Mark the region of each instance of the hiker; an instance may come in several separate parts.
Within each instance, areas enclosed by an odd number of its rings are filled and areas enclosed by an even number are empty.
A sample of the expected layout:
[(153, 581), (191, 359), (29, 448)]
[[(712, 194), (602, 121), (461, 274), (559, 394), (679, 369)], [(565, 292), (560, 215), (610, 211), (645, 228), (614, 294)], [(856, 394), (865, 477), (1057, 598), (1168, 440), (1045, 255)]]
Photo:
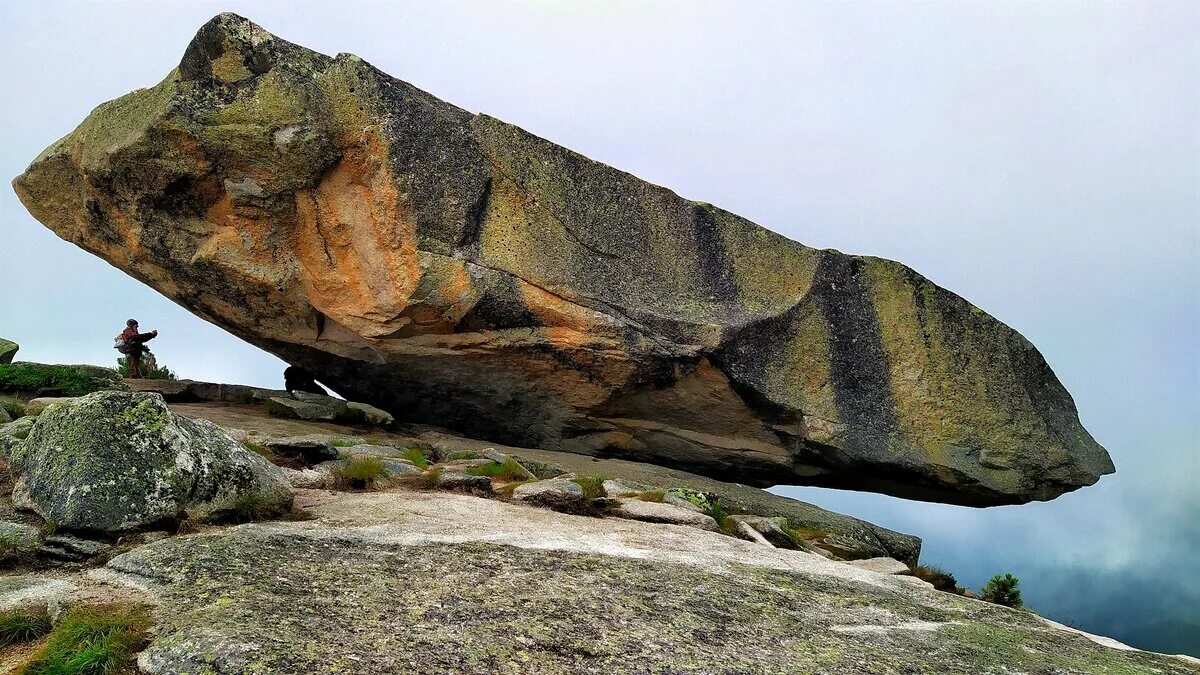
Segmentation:
[(139, 323), (134, 319), (129, 319), (126, 323), (126, 328), (117, 336), (114, 347), (121, 353), (127, 356), (129, 367), (129, 377), (136, 379), (142, 377), (140, 370), (143, 355), (148, 351), (144, 343), (158, 336), (158, 330), (153, 330), (147, 333), (138, 333)]
[(316, 383), (314, 376), (304, 368), (296, 366), (289, 366), (284, 370), (285, 388), (288, 393), (300, 392), (328, 396), (326, 390)]

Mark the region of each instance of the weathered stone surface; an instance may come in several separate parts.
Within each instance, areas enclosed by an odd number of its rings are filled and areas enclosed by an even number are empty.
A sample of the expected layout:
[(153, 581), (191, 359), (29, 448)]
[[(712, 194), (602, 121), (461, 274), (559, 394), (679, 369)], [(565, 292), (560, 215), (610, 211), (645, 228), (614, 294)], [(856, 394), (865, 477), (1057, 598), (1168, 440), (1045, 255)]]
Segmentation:
[(748, 515), (734, 515), (729, 517), (737, 524), (739, 532), (743, 533), (748, 539), (757, 540), (745, 530), (753, 532), (777, 548), (798, 548), (799, 546), (784, 528), (787, 524), (786, 518)]
[(13, 185), (27, 209), (56, 233), (105, 259), (219, 326), (313, 373), (348, 398), (372, 403), (406, 421), (433, 423), (500, 442), (653, 461), (754, 485), (797, 483), (880, 491), (915, 498), (984, 506), (1047, 499), (1094, 482), (1114, 469), (1106, 453), (1080, 425), (1072, 399), (1033, 345), (1009, 327), (897, 262), (805, 247), (712, 205), (691, 201), (484, 115), (473, 115), (379, 71), (355, 56), (328, 57), (279, 39), (239, 16), (223, 13), (203, 27), (163, 82), (99, 106), (76, 130), (44, 151)]
[(0, 610), (7, 610), (20, 607), (50, 610), (52, 614), (55, 606), (64, 602), (68, 596), (77, 589), (76, 585), (65, 580), (29, 575), (9, 577), (0, 577)]
[(341, 453), (334, 443), (336, 436), (314, 434), (303, 436), (276, 438), (270, 439), (263, 442), (264, 447), (276, 454), (300, 458), (307, 463), (313, 464), (324, 461), (337, 459)]
[(847, 563), (859, 568), (882, 574), (897, 575), (903, 575), (911, 572), (907, 564), (893, 558), (881, 557), (851, 561)]
[(696, 511), (666, 503), (650, 502), (633, 499), (621, 499), (617, 507), (611, 511), (612, 515), (619, 517), (649, 522), (682, 525), (715, 531), (719, 529), (717, 522), (710, 516)]
[(19, 348), (18, 344), (12, 341), (0, 337), (0, 364), (11, 364)]
[(434, 484), (441, 489), (456, 490), (481, 494), (490, 494), (494, 491), (491, 481), (488, 477), (472, 475), (454, 470), (441, 470), (434, 473)]
[(0, 521), (0, 561), (29, 554), (36, 550), (41, 543), (41, 533), (39, 529), (27, 524), (14, 522)]
[(346, 404), (349, 409), (359, 412), (366, 423), (379, 426), (387, 426), (395, 422), (395, 418), (390, 413), (368, 404), (349, 400)]
[(582, 513), (588, 511), (589, 503), (581, 486), (574, 482), (563, 478), (556, 478), (522, 484), (513, 490), (513, 496), (516, 500), (568, 513)]
[(254, 525), (160, 541), (114, 558), (96, 577), (148, 589), (157, 599), (158, 630), (139, 664), (148, 673), (612, 673), (803, 673), (826, 674), (867, 673), (1154, 673), (1176, 675), (1195, 672), (1192, 664), (1160, 655), (1105, 647), (1086, 636), (1052, 626), (1030, 613), (909, 586), (899, 578), (878, 575), (800, 552), (766, 548), (714, 533), (614, 519), (582, 518), (443, 492), (314, 495), (313, 522)]
[(105, 390), (50, 407), (39, 417), (27, 439), (15, 449), (11, 463), (17, 480), (12, 499), (17, 506), (32, 510), (62, 529), (106, 531), (133, 529), (185, 517), (202, 520), (236, 508), (243, 500), (254, 499), (259, 509), (290, 507), (292, 493), (283, 472), (223, 433), (216, 425), (204, 420), (189, 420), (171, 413), (160, 395)]

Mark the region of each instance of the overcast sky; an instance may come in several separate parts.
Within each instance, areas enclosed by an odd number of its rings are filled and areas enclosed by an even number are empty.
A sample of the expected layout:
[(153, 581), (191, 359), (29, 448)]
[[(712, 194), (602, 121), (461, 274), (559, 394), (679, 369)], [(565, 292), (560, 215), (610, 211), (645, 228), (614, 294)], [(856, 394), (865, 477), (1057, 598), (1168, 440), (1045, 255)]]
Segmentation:
[[(1075, 397), (1083, 422), (1112, 454), (1119, 472), (1090, 488), (1046, 504), (980, 510), (813, 489), (782, 491), (926, 538), (925, 561), (942, 563), (975, 587), (996, 571), (1017, 572), (1034, 607), (1054, 617), (1157, 649), (1200, 653), (1200, 392), (1198, 248), (1200, 225), (1200, 4), (1192, 2), (934, 3), (663, 3), (49, 2), (0, 2), (0, 174), (9, 179), (101, 102), (158, 81), (176, 64), (195, 30), (218, 11), (235, 10), (285, 38), (329, 54), (348, 51), (461, 107), (495, 116), (692, 198), (715, 203), (806, 244), (898, 259), (988, 311), (1032, 339)], [(161, 361), (187, 378), (278, 385), (282, 363), (201, 321), (106, 264), (58, 239), (31, 218), (7, 187), (0, 191), (0, 335), (18, 341), (25, 360), (110, 364), (112, 338), (130, 315), (163, 332), (154, 347)]]

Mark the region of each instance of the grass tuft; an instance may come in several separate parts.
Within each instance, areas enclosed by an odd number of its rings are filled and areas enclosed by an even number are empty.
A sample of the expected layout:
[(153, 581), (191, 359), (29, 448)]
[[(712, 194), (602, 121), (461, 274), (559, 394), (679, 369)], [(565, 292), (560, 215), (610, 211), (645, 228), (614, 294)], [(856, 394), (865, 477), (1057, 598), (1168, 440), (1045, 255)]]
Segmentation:
[(661, 489), (651, 490), (638, 494), (636, 499), (643, 501), (660, 503), (664, 501), (666, 495), (666, 491)]
[(528, 473), (521, 465), (511, 458), (507, 458), (502, 462), (493, 462), (469, 469), (467, 473), (471, 475), (487, 477), (505, 482), (522, 481), (528, 477)]
[(386, 478), (390, 475), (380, 458), (371, 456), (354, 456), (341, 463), (333, 469), (334, 483), (336, 487), (360, 490), (368, 489), (381, 480)]
[(465, 451), (459, 451), (449, 454), (444, 461), (464, 460), (473, 459), (479, 459), (480, 457), (476, 452), (467, 450)]
[(409, 448), (402, 453), (400, 457), (409, 461), (421, 469), (427, 468), (429, 464), (429, 458), (424, 452), (417, 448)]
[(213, 519), (219, 522), (234, 523), (239, 524), (274, 519), (281, 515), (281, 510), (278, 503), (260, 495), (246, 495), (239, 498), (227, 509)]
[(36, 611), (24, 608), (15, 608), (0, 613), (0, 647), (4, 647), (12, 644), (29, 641), (40, 637), (50, 632), (51, 623), (47, 614), (43, 611)]
[(571, 480), (581, 487), (584, 493), (585, 498), (589, 500), (593, 500), (604, 496), (603, 483), (607, 478), (602, 476), (594, 475), (578, 475)]
[(136, 672), (136, 655), (148, 642), (151, 621), (148, 608), (142, 605), (113, 603), (105, 605), (81, 605), (69, 608), (50, 633), (46, 643), (32, 655), (28, 661), (17, 669), (18, 675), (111, 675)]

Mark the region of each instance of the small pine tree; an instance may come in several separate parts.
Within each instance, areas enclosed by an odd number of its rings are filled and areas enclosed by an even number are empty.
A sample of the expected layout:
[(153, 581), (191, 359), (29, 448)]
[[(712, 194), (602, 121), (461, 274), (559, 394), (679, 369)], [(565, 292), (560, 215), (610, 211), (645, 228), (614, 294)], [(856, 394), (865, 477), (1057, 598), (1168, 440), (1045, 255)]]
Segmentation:
[[(147, 349), (143, 354), (141, 363), (140, 372), (141, 376), (145, 379), (176, 380), (177, 376), (168, 368), (159, 366), (153, 354)], [(128, 356), (123, 356), (118, 358), (118, 363), (115, 369), (122, 378), (128, 378), (130, 374), (129, 360)]]
[(997, 574), (982, 588), (980, 598), (986, 601), (1010, 607), (1022, 607), (1023, 603), (1019, 587), (1019, 579), (1010, 573), (1002, 575)]

